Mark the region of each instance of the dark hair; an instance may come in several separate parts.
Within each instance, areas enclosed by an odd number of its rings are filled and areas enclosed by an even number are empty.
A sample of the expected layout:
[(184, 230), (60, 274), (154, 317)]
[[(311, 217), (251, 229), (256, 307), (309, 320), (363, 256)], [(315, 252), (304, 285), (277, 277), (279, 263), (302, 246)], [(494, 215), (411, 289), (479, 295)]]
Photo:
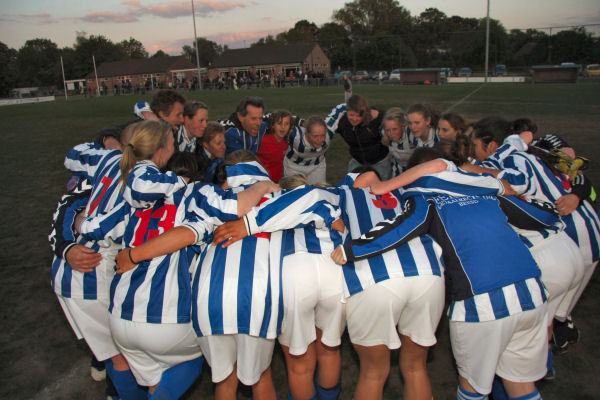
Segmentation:
[(372, 166), (368, 164), (362, 164), (352, 170), (351, 172), (354, 173), (362, 174), (368, 172), (374, 172), (380, 180), (381, 178), (381, 177), (378, 171)]
[(411, 168), (422, 163), (440, 158), (444, 158), (444, 155), (437, 150), (433, 148), (423, 147), (419, 147), (414, 150), (411, 156), (407, 162), (407, 169)]
[(321, 126), (325, 128), (327, 131), (327, 127), (323, 118), (319, 116), (310, 116), (306, 121), (305, 126), (306, 132), (311, 132), (314, 126)]
[(248, 112), (247, 110), (247, 106), (250, 105), (255, 107), (264, 109), (264, 102), (262, 98), (254, 96), (247, 96), (240, 102), (238, 106), (236, 111), (239, 115), (244, 116), (246, 116)]
[(444, 120), (448, 122), (452, 128), (460, 133), (463, 133), (466, 129), (467, 126), (463, 117), (458, 114), (453, 112), (443, 114), (440, 118), (440, 120)]
[(350, 96), (347, 102), (347, 111), (353, 111), (358, 113), (362, 117), (362, 121), (360, 125), (366, 126), (371, 122), (372, 118), (371, 113), (371, 109), (366, 98), (357, 94)]
[(220, 134), (224, 134), (225, 130), (223, 126), (219, 123), (215, 121), (209, 121), (205, 129), (204, 133), (202, 137), (202, 142), (205, 143), (210, 143), (220, 132)]
[[(292, 115), (289, 111), (281, 109), (282, 110), (276, 110), (272, 112), (269, 118), (269, 127), (266, 133), (269, 134), (273, 134), (274, 124), (281, 121), (285, 118), (289, 117), (290, 119), (290, 130), (291, 132), (291, 127), (293, 123), (292, 119)], [(287, 133), (285, 138), (286, 140), (287, 138)], [(288, 133), (289, 135), (289, 130)]]
[(235, 165), (239, 163), (246, 162), (250, 162), (255, 161), (260, 163), (258, 157), (253, 153), (247, 150), (240, 149), (232, 152), (226, 156), (225, 160), (218, 165), (215, 169), (215, 174), (212, 182), (220, 186), (227, 181), (227, 176), (226, 167)]
[(193, 118), (199, 109), (203, 109), (208, 110), (208, 109), (207, 105), (202, 102), (198, 101), (188, 101), (184, 104), (184, 108), (183, 115), (189, 118)]
[(459, 166), (468, 162), (471, 154), (471, 142), (469, 138), (462, 134), (457, 135), (456, 140), (442, 139), (432, 147), (436, 150), (446, 159), (454, 163)]
[(175, 103), (181, 103), (183, 106), (186, 102), (186, 99), (176, 91), (167, 89), (157, 91), (153, 96), (150, 105), (150, 107), (157, 117), (161, 111), (164, 114), (170, 114)]
[(439, 112), (431, 104), (425, 104), (417, 103), (410, 105), (406, 113), (407, 114), (418, 113), (422, 114), (425, 119), (430, 118), (429, 126), (436, 127), (439, 120)]
[(513, 134), (519, 134), (526, 131), (531, 131), (534, 135), (537, 131), (537, 126), (531, 119), (527, 118), (519, 118), (511, 122), (510, 127)]
[(187, 152), (179, 152), (174, 154), (169, 160), (165, 169), (175, 172), (177, 175), (189, 178), (190, 182), (197, 181), (202, 181), (204, 172), (206, 168), (206, 163), (202, 160), (202, 165), (199, 164), (199, 159), (193, 153)]
[(472, 138), (479, 138), (486, 145), (492, 142), (496, 142), (499, 146), (503, 144), (504, 139), (512, 133), (509, 122), (498, 116), (489, 116), (491, 117), (486, 117), (480, 120), (474, 125), (473, 130)]

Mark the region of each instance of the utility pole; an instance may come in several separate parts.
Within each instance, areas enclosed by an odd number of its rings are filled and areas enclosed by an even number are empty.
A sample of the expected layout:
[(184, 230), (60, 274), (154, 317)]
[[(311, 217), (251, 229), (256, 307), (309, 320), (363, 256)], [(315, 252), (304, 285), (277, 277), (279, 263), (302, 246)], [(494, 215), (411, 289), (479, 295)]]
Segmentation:
[(196, 29), (195, 16), (194, 2), (195, 1), (191, 0), (192, 6), (193, 23), (194, 27), (194, 42), (196, 53), (197, 68), (198, 78), (199, 90), (202, 90), (202, 84), (200, 66), (199, 57), (198, 42)]
[(61, 66), (63, 82), (64, 89), (65, 95), (65, 100), (68, 100), (68, 95), (66, 83), (65, 78), (64, 69), (63, 60), (62, 56), (60, 56)]
[(95, 74), (96, 86), (97, 96), (100, 97), (100, 90), (97, 73), (96, 65), (95, 61), (95, 57), (93, 54), (92, 58), (93, 56), (94, 74)]
[(489, 82), (488, 81), (488, 73), (489, 51), (489, 32), (490, 20), (489, 16), (490, 12), (490, 0), (487, 0), (487, 7), (486, 28), (486, 36), (485, 57), (485, 83)]

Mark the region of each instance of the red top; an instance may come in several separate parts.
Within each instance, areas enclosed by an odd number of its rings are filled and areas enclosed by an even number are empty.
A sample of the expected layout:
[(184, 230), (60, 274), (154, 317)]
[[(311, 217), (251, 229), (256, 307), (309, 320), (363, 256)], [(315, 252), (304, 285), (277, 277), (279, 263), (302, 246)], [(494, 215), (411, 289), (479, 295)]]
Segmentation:
[(257, 154), (258, 158), (269, 174), (270, 178), (275, 182), (277, 182), (283, 177), (283, 159), (288, 146), (287, 140), (282, 140), (278, 142), (275, 136), (271, 134), (266, 134), (262, 139)]

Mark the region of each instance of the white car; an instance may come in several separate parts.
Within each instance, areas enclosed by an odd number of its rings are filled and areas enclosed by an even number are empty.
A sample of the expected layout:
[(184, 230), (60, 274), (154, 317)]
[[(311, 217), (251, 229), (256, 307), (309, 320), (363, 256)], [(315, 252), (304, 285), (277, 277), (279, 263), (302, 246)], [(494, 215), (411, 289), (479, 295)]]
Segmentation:
[(400, 80), (401, 75), (400, 70), (401, 69), (396, 69), (392, 70), (389, 76), (389, 80)]

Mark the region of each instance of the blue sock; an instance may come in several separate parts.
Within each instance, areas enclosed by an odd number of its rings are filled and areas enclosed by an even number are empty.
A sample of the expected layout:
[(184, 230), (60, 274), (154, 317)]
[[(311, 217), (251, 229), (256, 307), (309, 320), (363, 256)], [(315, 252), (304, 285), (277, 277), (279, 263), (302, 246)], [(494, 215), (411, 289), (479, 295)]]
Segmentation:
[(493, 399), (496, 400), (508, 400), (509, 398), (506, 392), (501, 378), (495, 375), (493, 383), (492, 390)]
[(484, 400), (488, 399), (488, 396), (479, 393), (475, 393), (469, 392), (464, 389), (459, 385), (458, 387), (457, 394), (457, 400)]
[(538, 390), (536, 388), (535, 391), (529, 394), (522, 396), (514, 398), (511, 398), (511, 400), (542, 400), (542, 398)]
[(196, 380), (201, 374), (204, 357), (201, 357), (175, 365), (163, 372), (160, 383), (154, 392), (149, 398), (153, 400), (164, 400), (179, 399)]
[[(287, 396), (288, 400), (294, 400), (294, 398), (293, 398), (289, 389), (288, 387), (288, 389)], [(316, 400), (317, 396), (316, 398), (316, 390), (313, 394), (313, 396), (308, 400)]]
[(553, 355), (552, 350), (550, 347), (548, 350), (547, 367), (547, 371), (551, 371), (553, 367)]
[(315, 374), (315, 378), (314, 380), (317, 398), (320, 400), (337, 400), (341, 391), (341, 378), (338, 382), (334, 387), (330, 389), (326, 389), (322, 387), (319, 383), (318, 378), (318, 369)]
[(122, 400), (147, 400), (147, 390), (138, 385), (131, 371), (132, 370), (119, 371), (115, 370), (111, 359), (104, 360), (106, 370), (113, 384)]

